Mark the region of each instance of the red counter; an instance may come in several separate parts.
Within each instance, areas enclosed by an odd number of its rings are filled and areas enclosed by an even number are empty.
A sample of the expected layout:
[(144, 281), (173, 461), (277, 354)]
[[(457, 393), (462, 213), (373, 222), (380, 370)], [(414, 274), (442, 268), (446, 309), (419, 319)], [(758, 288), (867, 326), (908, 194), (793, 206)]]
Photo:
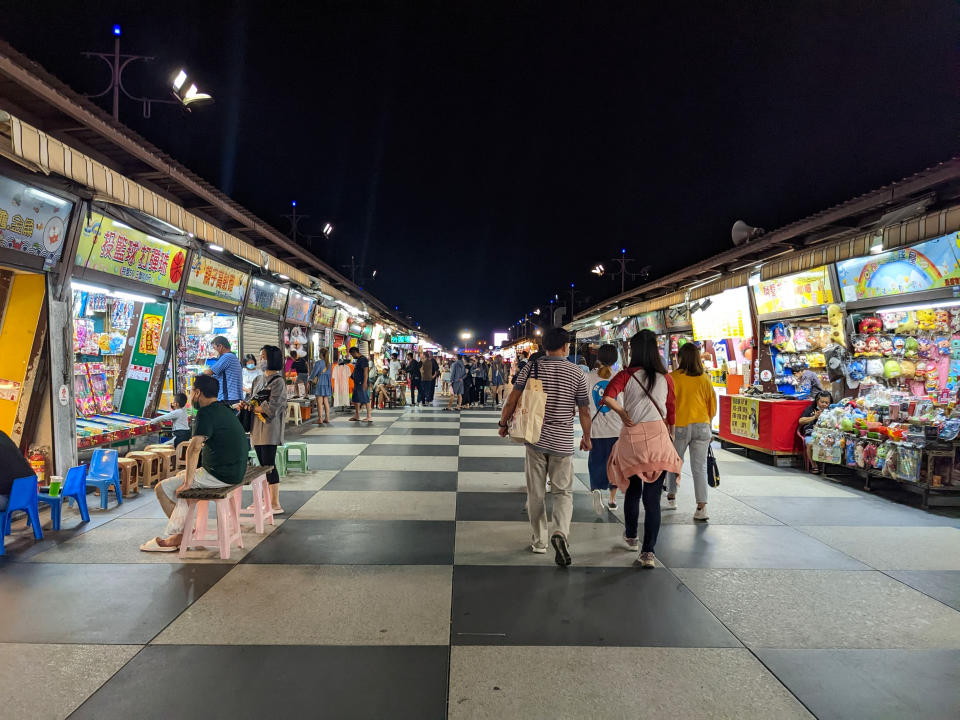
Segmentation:
[(796, 438), (797, 422), (802, 413), (810, 405), (810, 400), (767, 400), (739, 395), (725, 395), (720, 397), (720, 422), (719, 437), (726, 442), (772, 454), (780, 454), (791, 455), (796, 453)]

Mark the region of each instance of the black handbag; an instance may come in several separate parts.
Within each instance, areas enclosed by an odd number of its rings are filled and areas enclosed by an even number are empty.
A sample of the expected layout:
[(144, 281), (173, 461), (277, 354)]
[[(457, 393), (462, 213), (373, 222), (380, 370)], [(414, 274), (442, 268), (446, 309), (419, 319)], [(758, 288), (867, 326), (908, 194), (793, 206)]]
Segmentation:
[(708, 485), (712, 488), (718, 487), (720, 483), (720, 475), (717, 462), (713, 452), (712, 447), (708, 447), (707, 464), (707, 479)]

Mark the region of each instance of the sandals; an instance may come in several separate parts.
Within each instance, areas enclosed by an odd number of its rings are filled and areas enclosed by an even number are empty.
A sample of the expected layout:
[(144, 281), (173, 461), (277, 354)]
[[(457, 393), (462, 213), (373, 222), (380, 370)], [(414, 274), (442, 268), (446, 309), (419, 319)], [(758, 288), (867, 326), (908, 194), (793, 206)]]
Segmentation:
[(157, 543), (157, 538), (154, 537), (140, 546), (139, 550), (146, 552), (165, 552), (163, 553), (177, 552), (180, 547), (172, 546), (162, 546)]
[(352, 417), (347, 419), (349, 420), (347, 421), (355, 422), (359, 422), (359, 418), (356, 418)]

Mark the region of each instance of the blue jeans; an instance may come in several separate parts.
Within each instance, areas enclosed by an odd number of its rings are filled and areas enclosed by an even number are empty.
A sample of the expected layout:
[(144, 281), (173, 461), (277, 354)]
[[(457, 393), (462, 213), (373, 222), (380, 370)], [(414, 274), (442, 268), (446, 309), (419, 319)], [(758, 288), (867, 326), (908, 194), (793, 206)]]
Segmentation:
[(615, 444), (619, 437), (609, 438), (591, 438), (592, 447), (589, 452), (588, 463), (591, 490), (610, 490), (610, 485), (607, 475), (607, 462), (614, 444)]
[(642, 499), (645, 514), (644, 521), (644, 531), (641, 552), (653, 552), (658, 536), (661, 524), (661, 512), (660, 503), (666, 472), (662, 472), (656, 481), (649, 483), (643, 482), (639, 476), (631, 476), (630, 485), (625, 494), (624, 506), (625, 526), (625, 535), (629, 538), (637, 538), (639, 519), (639, 506)]

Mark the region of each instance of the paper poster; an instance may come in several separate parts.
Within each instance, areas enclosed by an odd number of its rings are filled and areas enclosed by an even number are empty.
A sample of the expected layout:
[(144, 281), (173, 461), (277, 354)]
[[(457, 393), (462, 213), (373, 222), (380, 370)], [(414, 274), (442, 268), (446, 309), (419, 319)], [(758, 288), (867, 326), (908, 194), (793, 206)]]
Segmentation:
[(759, 440), (759, 401), (755, 398), (737, 395), (731, 397), (730, 422), (730, 434), (754, 440)]
[(144, 313), (142, 321), (140, 336), (139, 348), (138, 353), (145, 355), (157, 355), (160, 344), (160, 338), (163, 325), (163, 317), (158, 315)]
[(138, 365), (131, 364), (128, 368), (127, 377), (128, 380), (137, 380), (145, 382), (149, 382), (152, 372), (152, 368), (148, 366)]
[(17, 381), (4, 379), (0, 379), (0, 400), (6, 400), (14, 402), (18, 402), (21, 391), (21, 383)]

